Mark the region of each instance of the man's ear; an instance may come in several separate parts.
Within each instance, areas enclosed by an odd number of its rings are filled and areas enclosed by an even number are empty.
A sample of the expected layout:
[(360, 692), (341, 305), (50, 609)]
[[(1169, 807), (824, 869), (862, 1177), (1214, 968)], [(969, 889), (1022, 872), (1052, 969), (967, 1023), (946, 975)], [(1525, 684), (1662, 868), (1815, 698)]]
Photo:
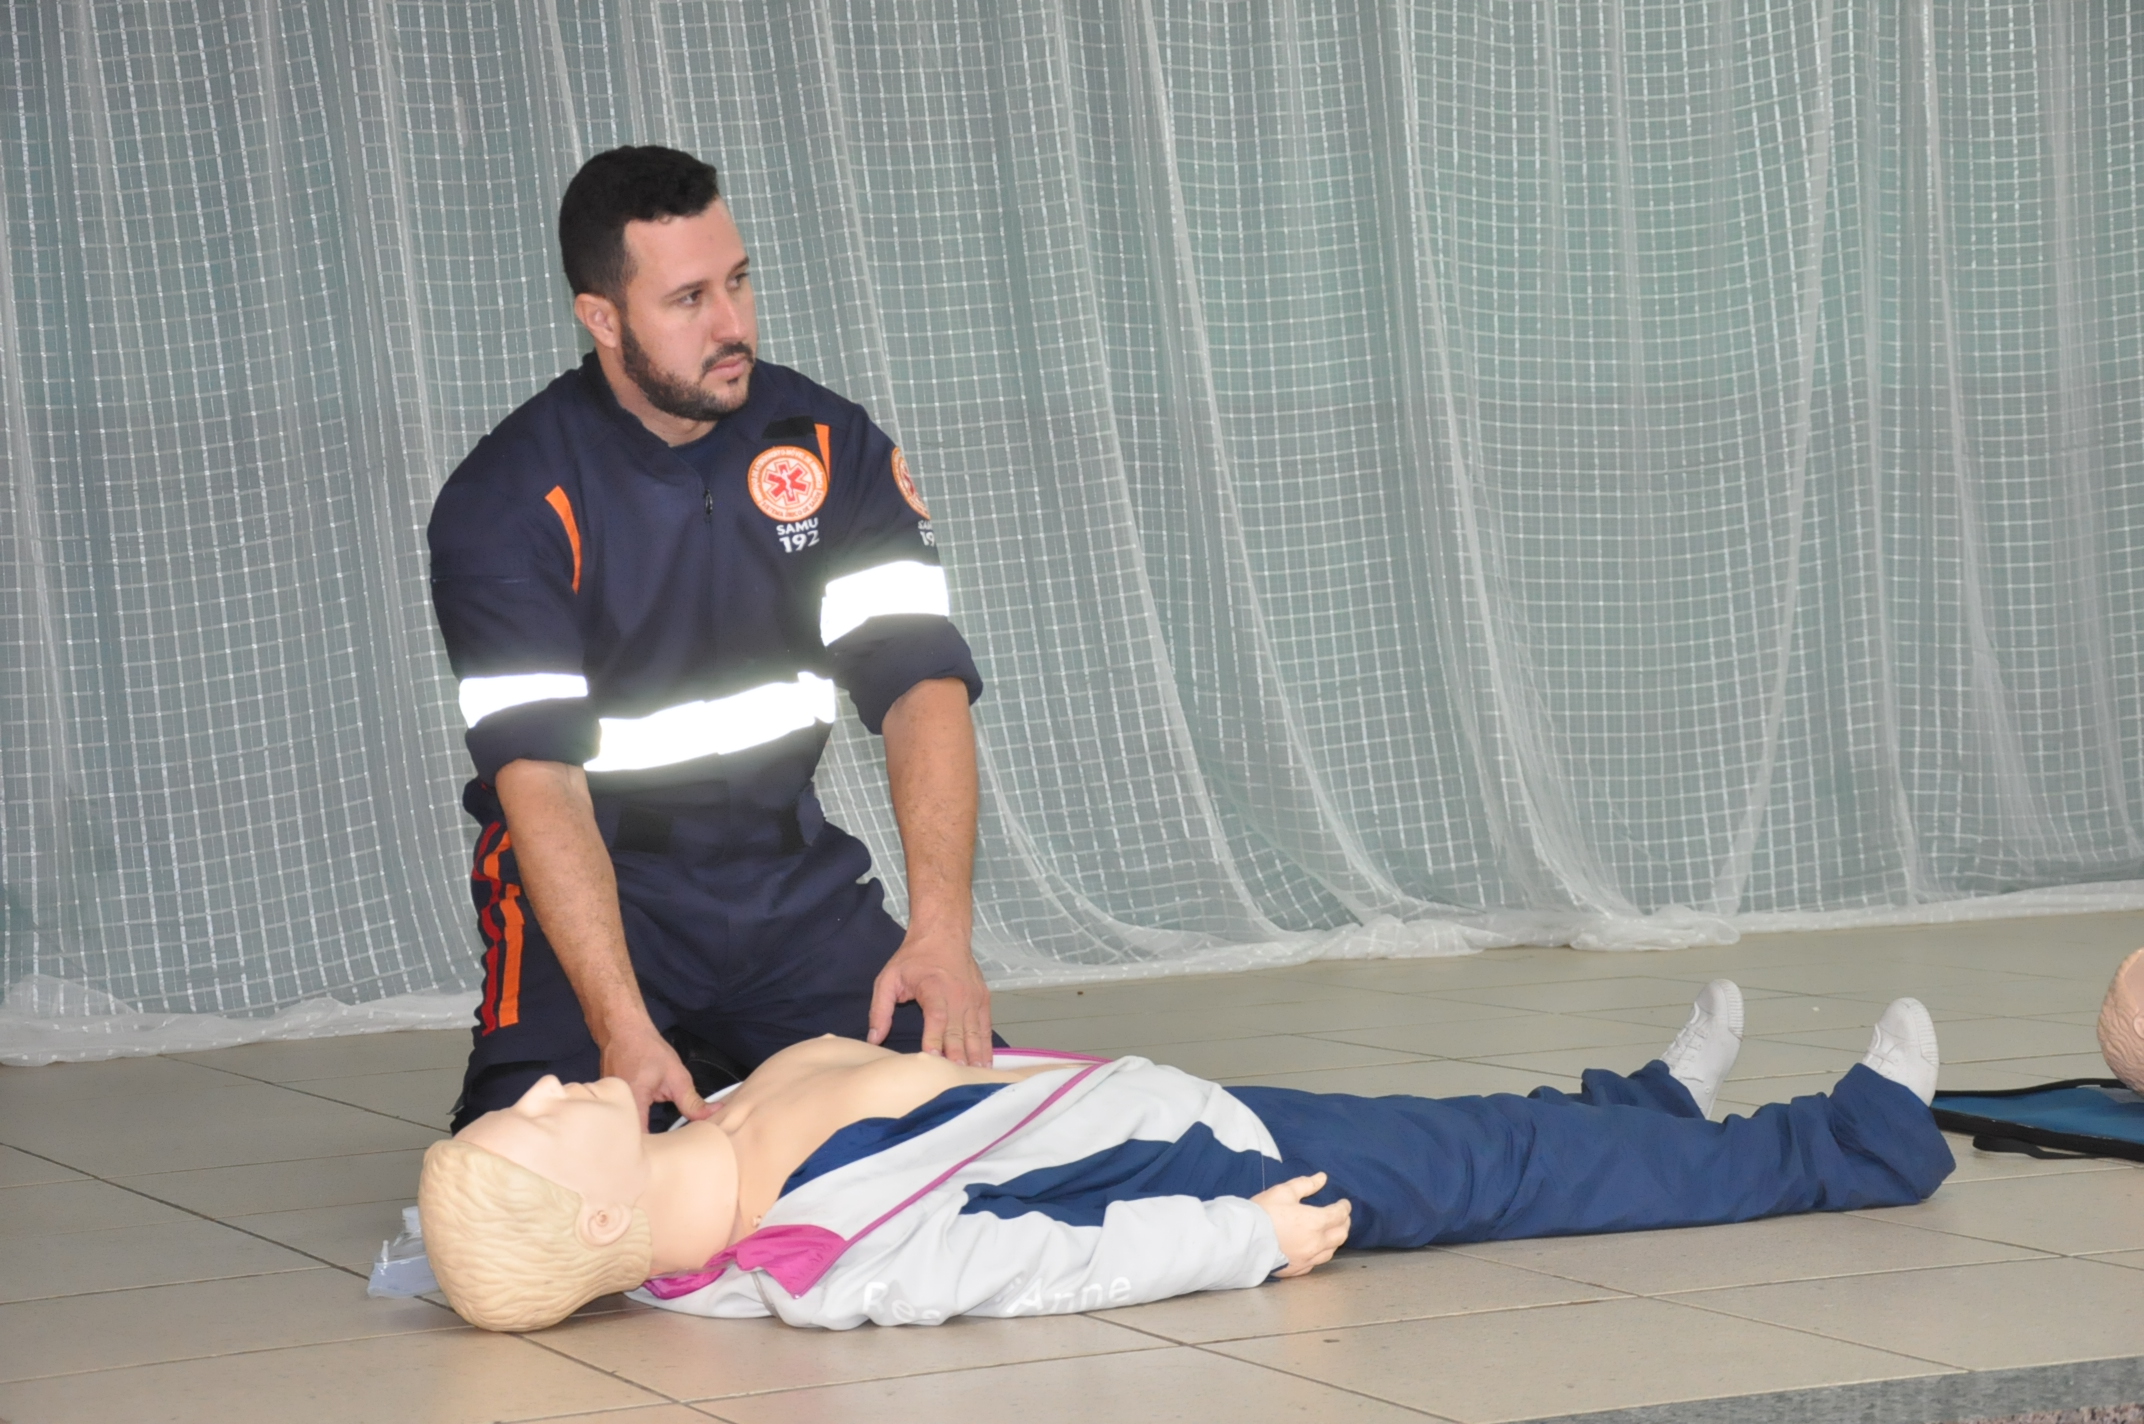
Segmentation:
[(583, 292), (575, 296), (573, 305), (574, 313), (598, 345), (616, 351), (621, 343), (617, 305), (608, 298), (594, 293)]
[(606, 1247), (617, 1242), (632, 1225), (632, 1208), (615, 1204), (591, 1205), (584, 1202), (577, 1224), (577, 1233), (586, 1245), (597, 1248)]

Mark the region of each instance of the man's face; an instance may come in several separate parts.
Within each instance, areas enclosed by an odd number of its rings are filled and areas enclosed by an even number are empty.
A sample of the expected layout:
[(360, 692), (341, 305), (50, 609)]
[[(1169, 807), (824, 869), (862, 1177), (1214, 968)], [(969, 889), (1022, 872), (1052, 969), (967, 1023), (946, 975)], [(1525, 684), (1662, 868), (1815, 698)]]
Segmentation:
[(618, 309), (620, 360), (625, 372), (654, 408), (678, 419), (697, 422), (714, 421), (739, 409), (747, 398), (757, 347), (756, 313), (744, 244), (725, 204), (718, 200), (698, 215), (627, 224), (624, 235), (630, 271)]

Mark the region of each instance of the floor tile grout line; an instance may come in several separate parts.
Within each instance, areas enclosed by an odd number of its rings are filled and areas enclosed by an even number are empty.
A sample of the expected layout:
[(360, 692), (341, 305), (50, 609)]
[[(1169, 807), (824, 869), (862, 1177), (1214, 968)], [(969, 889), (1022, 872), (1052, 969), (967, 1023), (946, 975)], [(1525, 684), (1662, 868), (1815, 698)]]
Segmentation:
[[(1195, 1008), (1176, 1006), (1113, 1009), (1095, 1013), (1062, 1015), (1010, 1020), (1000, 1027), (1055, 1026), (1130, 1017), (1147, 1018), (1206, 1012), (1226, 1013), (1333, 1004), (1344, 1000), (1310, 998), (1306, 999), (1284, 999), (1261, 1003), (1226, 1003)], [(1386, 990), (1360, 990), (1355, 992), (1401, 1003), (1429, 996)], [(1477, 1008), (1498, 1006), (1463, 1004), (1463, 1007)], [(1513, 1010), (1507, 1012), (1522, 1013), (1526, 1010)]]
[[(1670, 1291), (1645, 1292), (1646, 1298), (1668, 1301), (1719, 1291), (1756, 1289), (1780, 1285), (1803, 1285), (1815, 1282), (1842, 1280), (1868, 1280), (1875, 1277), (1913, 1275), (1945, 1270), (1970, 1270), (2021, 1264), (2049, 1260), (2075, 1259), (2065, 1253), (2049, 1252), (2038, 1248), (2018, 1247), (2034, 1253), (2025, 1257), (2000, 1260), (1941, 1264), (1915, 1265), (1872, 1271), (1850, 1271), (1818, 1276), (1788, 1277), (1715, 1286), (1688, 1287)], [(2013, 1243), (1986, 1243), (2007, 1245)]]
[[(137, 1369), (143, 1369), (291, 1350), (312, 1349), (371, 1340), (396, 1339), (411, 1336), (457, 1333), (471, 1328), (457, 1318), (452, 1324), (434, 1328), (385, 1331), (366, 1334), (339, 1335), (331, 1339), (208, 1351), (200, 1354), (181, 1354), (163, 1358), (99, 1365), (84, 1369), (58, 1371), (48, 1374), (0, 1378), (0, 1388), (47, 1381), (72, 1379)], [(229, 1277), (225, 1280), (243, 1280), (251, 1277)], [(118, 1292), (86, 1293), (109, 1294)]]
[[(716, 1418), (697, 1406), (675, 1401), (604, 1407), (565, 1414), (526, 1415), (492, 1421), (492, 1424), (570, 1424), (595, 1418), (605, 1418), (642, 1411), (670, 1408), (683, 1408), (703, 1418)], [(719, 1424), (730, 1424), (729, 1420)]]
[[(97, 1059), (85, 1060), (85, 1064), (106, 1063), (135, 1060), (142, 1056), (157, 1058), (169, 1062), (182, 1062), (191, 1067), (198, 1068), (243, 1081), (259, 1081), (250, 1075), (216, 1065), (196, 1062), (190, 1056), (171, 1054), (154, 1054), (150, 1055), (133, 1055), (126, 1059)], [(59, 1063), (39, 1066), (60, 1066)], [(209, 1052), (217, 1050), (203, 1050)]]
[(339, 1073), (317, 1074), (301, 1078), (280, 1079), (254, 1078), (250, 1080), (273, 1086), (297, 1088), (307, 1084), (351, 1081), (357, 1079), (391, 1077), (423, 1073), (437, 1073), (460, 1072), (465, 1065), (450, 1064), (406, 1069), (390, 1069), (364, 1073)]
[[(1971, 1262), (1839, 1272), (1806, 1276), (1787, 1276), (1703, 1286), (1682, 1287), (1674, 1290), (1642, 1290), (1612, 1286), (1540, 1267), (1488, 1257), (1469, 1255), (1469, 1259), (1609, 1293), (1606, 1298), (1639, 1299), (1666, 1299), (1673, 1296), (1717, 1290), (1751, 1289), (1774, 1285), (1801, 1284), (1816, 1281), (1861, 1279), (1943, 1269), (1960, 1269), (1974, 1266), (2008, 1264), (2015, 1260), (2060, 1259), (2062, 1254), (2029, 1247), (2014, 1247), (2034, 1254), (2008, 1261)], [(1546, 1304), (1493, 1307), (1480, 1311), (1447, 1312), (1451, 1315), (1485, 1314), (1518, 1309), (1534, 1309), (1578, 1302), (1551, 1302)], [(2015, 1243), (1983, 1243), (2011, 1246)]]
[[(1211, 1039), (1176, 1039), (1164, 1043), (1127, 1045), (1119, 1048), (1093, 1050), (1103, 1056), (1139, 1053), (1146, 1048), (1201, 1048), (1216, 1044), (1242, 1044), (1274, 1039), (1292, 1038), (1329, 1046), (1337, 1041), (1317, 1038), (1310, 1033), (1278, 1032), (1229, 1035)], [(1343, 1046), (1367, 1048), (1380, 1052), (1400, 1055), (1399, 1062), (1410, 1061), (1415, 1058), (1434, 1060), (1441, 1055), (1418, 1053), (1413, 1050), (1392, 1049), (1374, 1045), (1348, 1043)], [(1352, 1065), (1366, 1067), (1399, 1066), (1395, 1063)], [(1034, 1047), (1038, 1045), (1027, 1044), (1020, 1047)]]
[[(171, 1208), (208, 1223), (225, 1227), (262, 1242), (299, 1255), (362, 1280), (369, 1279), (369, 1274), (327, 1259), (301, 1247), (275, 1240), (256, 1231), (236, 1224), (240, 1218), (229, 1219), (217, 1217), (180, 1202), (172, 1201), (128, 1184), (126, 1180), (117, 1180), (75, 1168), (68, 1169), (78, 1171), (84, 1177)], [(7, 1143), (0, 1143), (57, 1166), (68, 1166), (55, 1158)], [(57, 1296), (38, 1299), (62, 1299), (71, 1297)], [(292, 1159), (297, 1160), (333, 1160), (329, 1159)], [(184, 1281), (164, 1284), (185, 1284)], [(240, 1164), (245, 1165), (272, 1165), (268, 1164)], [(269, 1272), (256, 1274), (281, 1274)]]
[[(970, 1365), (954, 1365), (877, 1375), (851, 1380), (837, 1380), (815, 1384), (775, 1386), (691, 1399), (670, 1400), (694, 1409), (728, 1400), (756, 1399), (817, 1389), (946, 1375), (974, 1373), (978, 1371), (1030, 1364), (1042, 1364), (1067, 1360), (1091, 1360), (1123, 1355), (1139, 1355), (1155, 1353), (1152, 1349), (1134, 1347), (1117, 1349), (1083, 1350), (1022, 1360), (1002, 1360)], [(1174, 1341), (1126, 1326), (1119, 1326), (1125, 1330), (1149, 1336), (1168, 1347), (1195, 1348), (1187, 1342)], [(617, 1376), (643, 1388), (654, 1389), (622, 1375)], [(1074, 1312), (1083, 1318), (1093, 1318), (1089, 1312)], [(544, 1344), (528, 1336), (522, 1336), (533, 1344)], [(1117, 1322), (1096, 1322), (1113, 1326)], [(875, 1327), (883, 1330), (901, 1327)], [(604, 1367), (589, 1365), (601, 1371)]]
[[(245, 1082), (290, 1091), (318, 1102), (326, 1102), (384, 1118), (389, 1121), (447, 1135), (445, 1130), (434, 1123), (423, 1122), (355, 1103), (333, 1098), (321, 1093), (308, 1091), (294, 1084), (282, 1083), (238, 1073), (228, 1074)], [(267, 1163), (237, 1163), (233, 1164), (219, 1164), (219, 1167), (235, 1166), (272, 1165)], [(373, 1155), (370, 1153), (346, 1153), (331, 1156), (348, 1156)], [(286, 1160), (300, 1161), (309, 1160), (330, 1160), (326, 1158), (299, 1158)], [(217, 1167), (178, 1170), (217, 1170)], [(12, 1143), (0, 1142), (0, 1146), (14, 1147)], [(410, 1150), (414, 1149), (377, 1149), (383, 1151)], [(328, 1078), (307, 1081), (334, 1081)], [(19, 1151), (28, 1151), (19, 1147), (14, 1148)], [(44, 1158), (49, 1161), (56, 1159)], [(224, 1072), (229, 1070), (214, 1070)]]
[[(362, 1104), (352, 1103), (317, 1092), (309, 1091), (297, 1084), (264, 1078), (227, 1069), (217, 1069), (250, 1082), (294, 1092), (318, 1101), (331, 1102), (344, 1107), (382, 1117), (390, 1121), (418, 1127), (444, 1134), (444, 1130), (434, 1123), (422, 1122), (372, 1108)], [(339, 1081), (334, 1077), (304, 1080), (310, 1082)], [(357, 1077), (374, 1075), (353, 1074), (342, 1077)], [(345, 1155), (367, 1155), (363, 1154), (340, 1154)], [(422, 1070), (402, 1070), (407, 1071), (426, 1071)]]
[[(1734, 1314), (1720, 1309), (1712, 1309), (1690, 1302), (1677, 1299), (1658, 1298), (1661, 1303), (1691, 1309), (1716, 1318), (1731, 1319), (1746, 1323), (1753, 1323), (1832, 1343), (1841, 1343), (1931, 1365), (1943, 1370), (1969, 1374), (1975, 1372), (1974, 1367), (1931, 1358), (1906, 1350), (1877, 1345), (1864, 1340), (1826, 1334), (1806, 1327)], [(1888, 1376), (1884, 1378), (1911, 1378), (1911, 1376)]]
[[(195, 1054), (174, 1056), (174, 1061), (186, 1062), (270, 1086), (292, 1086), (297, 1083), (332, 1081), (352, 1078), (391, 1076), (404, 1073), (451, 1071), (459, 1065), (453, 1063), (421, 1065), (417, 1067), (376, 1069), (362, 1072), (321, 1073), (293, 1079), (265, 1076), (261, 1073), (197, 1062), (200, 1057), (232, 1051), (228, 1049), (210, 1049)], [(461, 1032), (453, 1029), (406, 1030), (410, 1032)], [(330, 1042), (339, 1040), (284, 1040), (279, 1042)], [(361, 1038), (379, 1037), (383, 1035), (357, 1035)]]
[[(357, 1157), (386, 1155), (398, 1152), (423, 1152), (423, 1148), (391, 1148), (355, 1153), (339, 1153), (310, 1157), (275, 1159), (270, 1161), (233, 1163), (204, 1167), (171, 1169), (159, 1172), (136, 1173), (125, 1176), (108, 1176), (70, 1165), (56, 1158), (1, 1140), (0, 1145), (77, 1174), (76, 1178), (98, 1181), (146, 1196), (152, 1195), (127, 1186), (128, 1182), (144, 1178), (188, 1175), (198, 1173), (281, 1167), (317, 1162), (338, 1162)], [(0, 1188), (5, 1191), (23, 1187), (63, 1185), (67, 1179), (56, 1179), (50, 1182), (24, 1183)], [(185, 1210), (199, 1212), (176, 1203), (164, 1203)], [(330, 1205), (367, 1205), (375, 1203), (331, 1203)], [(274, 1213), (260, 1212), (237, 1215), (262, 1215)], [(319, 1208), (291, 1208), (288, 1210), (306, 1210)]]
[[(99, 1367), (97, 1369), (18, 1380), (0, 1381), (0, 1388), (44, 1380), (73, 1378), (95, 1374), (115, 1374), (207, 1360), (227, 1359), (329, 1348), (340, 1344), (397, 1338), (410, 1335), (497, 1334), (501, 1332), (484, 1332), (460, 1322), (444, 1329), (398, 1332), (389, 1334), (351, 1336), (330, 1340), (227, 1350), (213, 1354)], [(621, 1376), (612, 1376), (636, 1388), (658, 1395), (660, 1402), (691, 1406)], [(613, 1373), (579, 1360), (570, 1361), (600, 1374)], [(530, 1416), (526, 1424), (541, 1424), (541, 1420), (575, 1416)], [(523, 1335), (510, 1335), (510, 1339), (536, 1344)], [(626, 1409), (656, 1407), (651, 1404), (621, 1406)], [(600, 1414), (608, 1411), (597, 1409), (583, 1414)]]
[[(1296, 1035), (1327, 1041), (1347, 1041), (1338, 1036), (1345, 1034), (1381, 1033), (1418, 1029), (1426, 1030), (1469, 1027), (1473, 1025), (1503, 1023), (1504, 1019), (1480, 1019), (1469, 1018), (1418, 1024), (1369, 1025), (1309, 1031)], [(1542, 1016), (1519, 1013), (1511, 1017), (1524, 1018)], [(1385, 1047), (1377, 1044), (1354, 1044), (1363, 1047)], [(1570, 1045), (1581, 1050), (1589, 1045)], [(1556, 1017), (1577, 1017), (1574, 1015), (1550, 1015)], [(1622, 1045), (1599, 1045), (1603, 1047), (1616, 1047)], [(1651, 1027), (1633, 1024), (1629, 1027)]]
[(54, 1302), (104, 1296), (115, 1296), (151, 1290), (202, 1285), (213, 1285), (231, 1281), (250, 1281), (285, 1275), (301, 1275), (322, 1269), (334, 1269), (328, 1262), (284, 1271), (257, 1271), (221, 1276), (178, 1281), (152, 1282), (140, 1285), (110, 1287), (87, 1291), (30, 1297), (0, 1302), (0, 1309), (16, 1306), (48, 1305)]
[[(1976, 1235), (1963, 1231), (1915, 1223), (1896, 1222), (1892, 1224), (1947, 1237), (2031, 1251), (2046, 1257), (2072, 1258), (2081, 1253), (2067, 1252), (1997, 1237)], [(2006, 1182), (2030, 1179), (2026, 1178), (2006, 1177), (1954, 1184), (1961, 1189), (1995, 1182)], [(2045, 1179), (2098, 1175), (2093, 1173), (2072, 1171), (2063, 1173), (2049, 1173)], [(2109, 1250), (2135, 1249), (2116, 1247)]]
[[(74, 1173), (78, 1176), (110, 1181), (114, 1184), (139, 1177), (174, 1176), (220, 1171), (231, 1171), (286, 1166), (314, 1162), (338, 1162), (358, 1157), (386, 1155), (399, 1152), (421, 1152), (426, 1149), (412, 1147), (375, 1149), (348, 1153), (328, 1153), (307, 1157), (284, 1158), (255, 1162), (228, 1163), (199, 1167), (176, 1168), (104, 1178), (80, 1168), (73, 1167), (59, 1160), (7, 1141), (0, 1141), (0, 1146), (35, 1157)], [(53, 1183), (20, 1183), (24, 1186), (49, 1185)]]
[(328, 1102), (381, 1117), (387, 1120), (439, 1133), (444, 1138), (450, 1134), (436, 1123), (420, 1121), (329, 1096), (323, 1093), (311, 1092), (293, 1085), (284, 1084), (279, 1086), (321, 1102)]
[[(326, 1163), (345, 1162), (355, 1158), (414, 1152), (421, 1155), (425, 1148), (403, 1147), (348, 1153), (331, 1153), (318, 1156), (282, 1159), (272, 1161), (226, 1164), (213, 1166), (169, 1169), (154, 1172), (134, 1173), (113, 1180), (118, 1181), (149, 1177), (165, 1177), (293, 1166), (317, 1162)], [(325, 1203), (324, 1205), (356, 1205), (364, 1203)], [(308, 1208), (289, 1208), (295, 1210)]]
[(1168, 1346), (1186, 1346), (1196, 1343), (1173, 1338), (1150, 1328), (1117, 1320), (1102, 1320), (1097, 1316), (1087, 1312), (1080, 1312), (1083, 1317), (1126, 1330), (1159, 1341)]
[[(1849, 1270), (1817, 1275), (1776, 1277), (1716, 1285), (1684, 1287), (1673, 1290), (1639, 1290), (1608, 1285), (1534, 1265), (1435, 1246), (1421, 1250), (1448, 1250), (1467, 1259), (1612, 1293), (1615, 1298), (1665, 1299), (1678, 1295), (1718, 1290), (1750, 1289), (1773, 1285), (1802, 1284), (1814, 1281), (1860, 1279), (1882, 1276), (2014, 1264), (2025, 1261), (2079, 1258), (2086, 1253), (2068, 1253), (2028, 1245), (1868, 1217), (1855, 1213), (1811, 1213), (1822, 1216), (1847, 1216), (1876, 1225), (1900, 1227), (1929, 1234), (2028, 1252), (2026, 1256), (1990, 1261), (1941, 1263), (1903, 1266), (1871, 1270)], [(1455, 1315), (1490, 1313), (1499, 1310), (1549, 1308), (1542, 1306), (1495, 1307), (1482, 1312), (1451, 1312)], [(2133, 1247), (2112, 1247), (2098, 1255), (2140, 1249)], [(1461, 1245), (1495, 1243), (1455, 1243)]]
[(72, 1174), (72, 1177), (57, 1178), (41, 1182), (20, 1182), (7, 1187), (0, 1187), (0, 1191), (13, 1190), (19, 1187), (31, 1187), (61, 1185), (70, 1180), (90, 1179), (86, 1173), (49, 1157), (4, 1141), (0, 1141), (0, 1148), (21, 1153)]
[(1641, 1294), (1572, 1280), (1566, 1277), (1553, 1277), (1603, 1293), (1580, 1299), (1486, 1306), (1478, 1309), (1434, 1312), (1422, 1315), (1399, 1315), (1383, 1318), (1352, 1321), (1346, 1323), (1263, 1331), (1198, 1340), (1177, 1340), (1155, 1335), (1173, 1345), (1205, 1347), (1239, 1343), (1250, 1340), (1290, 1338), (1327, 1331), (1361, 1329), (1390, 1325), (1510, 1314), (1521, 1311), (1605, 1303), (1609, 1301), (1648, 1298)]
[(1247, 1360), (1203, 1345), (1192, 1345), (1187, 1347), (1216, 1358), (1266, 1371), (1402, 1410), (1410, 1414), (1442, 1424), (1465, 1424), (1449, 1416), (1436, 1414), (1369, 1391), (1340, 1384), (1262, 1361)]
[(601, 1366), (572, 1355), (546, 1341), (535, 1338), (534, 1333), (514, 1333), (513, 1338), (561, 1359), (655, 1395), (663, 1402), (691, 1408), (690, 1403), (653, 1386), (631, 1378), (618, 1371)]
[[(1282, 1070), (1292, 1072), (1332, 1072), (1405, 1066), (1409, 1062), (1461, 1062), (1522, 1072), (1528, 1071), (1525, 1066), (1498, 1060), (1544, 1053), (1583, 1052), (1585, 1048), (1528, 1050), (1519, 1054), (1493, 1055), (1442, 1055), (1413, 1050), (1396, 1049), (1339, 1038), (1338, 1034), (1379, 1030), (1356, 1030), (1340, 1029), (1311, 1034), (1282, 1035), (1254, 1035), (1258, 1037), (1302, 1037), (1395, 1053), (1409, 1053), (1417, 1056), (1399, 1062), (1306, 1069)], [(1761, 1034), (1745, 1034), (1744, 1041), (1760, 1041), (1854, 1056), (1857, 1063), (1861, 1056), (1853, 1049), (1799, 1043), (1789, 1039)], [(1998, 1064), (2059, 1055), (2034, 1052), (2001, 1057), (1946, 1060), (1946, 1066), (1963, 1067)], [(1778, 1078), (1797, 1077), (1829, 1071), (1823, 1067), (1728, 1078), (1729, 1082), (1756, 1083)], [(1185, 1040), (1185, 1044), (1198, 1043), (1243, 1041), (1239, 1039)], [(1641, 1045), (1600, 1045), (1604, 1049), (1636, 1047)], [(1954, 1020), (1953, 1023), (1986, 1022), (1995, 1020)], [(1839, 1070), (1842, 1075), (1852, 1064)], [(1557, 1074), (1567, 1078), (1573, 1075)]]

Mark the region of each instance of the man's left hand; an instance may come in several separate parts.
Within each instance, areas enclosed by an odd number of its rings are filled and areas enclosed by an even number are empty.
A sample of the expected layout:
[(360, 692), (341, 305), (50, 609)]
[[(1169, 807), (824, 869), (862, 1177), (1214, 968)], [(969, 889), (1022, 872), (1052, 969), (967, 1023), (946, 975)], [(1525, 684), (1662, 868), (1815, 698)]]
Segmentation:
[(930, 936), (911, 933), (875, 979), (866, 1041), (881, 1044), (890, 1031), (895, 1004), (914, 1000), (924, 1015), (921, 1050), (967, 1066), (989, 1067), (993, 1060), (989, 990), (966, 944), (950, 936)]

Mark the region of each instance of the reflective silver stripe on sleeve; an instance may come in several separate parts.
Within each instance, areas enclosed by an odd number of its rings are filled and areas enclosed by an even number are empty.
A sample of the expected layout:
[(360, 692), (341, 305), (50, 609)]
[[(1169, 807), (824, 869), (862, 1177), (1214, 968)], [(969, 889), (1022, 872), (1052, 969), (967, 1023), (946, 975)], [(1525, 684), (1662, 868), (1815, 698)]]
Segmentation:
[(525, 704), (548, 700), (583, 698), (589, 694), (587, 680), (579, 674), (549, 673), (527, 673), (461, 679), (458, 689), (459, 706), (466, 726), (473, 729), (488, 716)]
[(930, 614), (950, 616), (949, 594), (944, 572), (940, 567), (913, 561), (900, 561), (881, 565), (831, 580), (826, 587), (821, 614), (821, 641), (827, 647), (874, 616), (893, 614)]
[(585, 771), (598, 773), (643, 770), (752, 748), (819, 723), (833, 724), (837, 715), (835, 683), (804, 671), (792, 682), (768, 684), (728, 696), (676, 705), (638, 718), (601, 717), (598, 755), (585, 763)]

